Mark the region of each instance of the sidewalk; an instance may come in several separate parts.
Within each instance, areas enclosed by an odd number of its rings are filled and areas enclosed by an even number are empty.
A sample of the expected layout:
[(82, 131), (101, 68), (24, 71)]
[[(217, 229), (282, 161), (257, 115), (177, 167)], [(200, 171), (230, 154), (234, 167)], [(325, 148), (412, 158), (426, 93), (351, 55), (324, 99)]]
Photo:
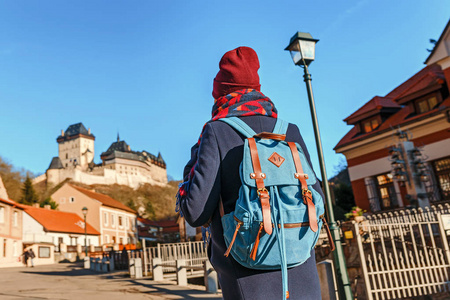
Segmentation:
[(55, 265), (39, 266), (32, 268), (21, 267), (17, 268), (0, 268), (0, 299), (4, 300), (33, 299), (40, 299), (88, 300), (93, 299), (118, 300), (131, 299), (135, 300), (148, 299), (160, 300), (165, 299), (221, 299), (221, 294), (214, 294), (206, 293), (203, 286), (190, 285), (186, 287), (181, 287), (172, 282), (155, 282), (148, 279), (135, 280), (125, 276), (126, 272), (117, 272), (102, 274), (82, 269), (80, 264), (53, 264)]

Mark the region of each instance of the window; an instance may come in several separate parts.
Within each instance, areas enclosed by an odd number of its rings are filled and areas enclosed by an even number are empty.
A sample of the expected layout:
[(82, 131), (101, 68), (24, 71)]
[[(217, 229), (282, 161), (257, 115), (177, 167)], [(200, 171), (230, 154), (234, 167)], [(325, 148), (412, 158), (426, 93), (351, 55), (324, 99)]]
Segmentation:
[(4, 222), (5, 208), (2, 206), (0, 206), (0, 223), (4, 223), (5, 221)]
[(14, 227), (18, 227), (18, 212), (16, 211), (14, 211), (13, 216), (13, 225)]
[(123, 238), (121, 236), (120, 240), (120, 244), (123, 244)]
[(114, 227), (115, 227), (115, 215), (111, 215), (111, 226)]
[(104, 243), (109, 243), (109, 235), (104, 235)]
[(379, 195), (380, 202), (382, 209), (390, 209), (398, 207), (397, 202), (396, 194), (393, 179), (392, 173), (387, 173), (380, 175), (376, 176), (376, 184)]
[(376, 129), (379, 125), (378, 119), (374, 118), (376, 119), (372, 119), (364, 121), (363, 122), (363, 128), (366, 133), (370, 132)]
[(118, 219), (118, 224), (121, 228), (123, 226), (122, 217), (123, 216), (119, 216)]
[(39, 258), (50, 258), (50, 247), (45, 247), (39, 246), (38, 255), (39, 253)]
[(424, 99), (423, 99), (416, 102), (416, 107), (418, 115), (419, 114), (427, 112), (433, 109), (438, 103), (438, 101), (436, 97), (435, 96)]
[(69, 200), (70, 203), (74, 203), (75, 202), (75, 198), (74, 197), (70, 197)]
[(3, 239), (3, 257), (6, 257), (7, 244), (7, 240), (5, 239)]
[(129, 227), (129, 223), (130, 221), (129, 217), (126, 217), (125, 222), (125, 226), (128, 230)]
[(108, 224), (108, 213), (106, 212), (104, 212), (104, 225), (107, 226)]
[(441, 159), (433, 162), (434, 169), (435, 171), (436, 179), (438, 183), (441, 196), (443, 200), (449, 200), (450, 198), (450, 157), (446, 157), (448, 158)]
[(68, 153), (66, 153), (66, 159), (68, 159)]

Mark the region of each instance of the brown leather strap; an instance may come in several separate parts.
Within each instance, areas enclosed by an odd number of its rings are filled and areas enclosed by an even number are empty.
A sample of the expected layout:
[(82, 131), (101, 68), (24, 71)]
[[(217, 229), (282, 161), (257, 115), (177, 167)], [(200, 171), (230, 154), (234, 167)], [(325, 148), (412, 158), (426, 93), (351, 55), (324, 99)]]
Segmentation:
[(287, 142), (291, 150), (294, 162), (296, 169), (296, 173), (293, 175), (300, 181), (301, 185), (302, 194), (304, 202), (307, 205), (309, 222), (311, 230), (315, 233), (318, 229), (318, 224), (316, 214), (316, 210), (314, 204), (312, 200), (312, 196), (311, 192), (308, 188), (306, 180), (309, 176), (306, 174), (304, 174), (299, 155), (298, 150), (294, 142)]
[(267, 132), (262, 132), (253, 136), (258, 138), (265, 139), (270, 139), (275, 140), (284, 141), (286, 137), (286, 135), (278, 134)]
[(248, 138), (248, 142), (252, 161), (254, 176), (251, 178), (255, 179), (257, 190), (261, 205), (263, 218), (264, 229), (266, 233), (270, 235), (272, 232), (271, 220), (270, 201), (270, 197), (268, 192), (265, 187), (264, 182), (265, 174), (261, 172), (261, 167), (257, 148), (256, 143), (254, 138)]
[(323, 220), (323, 224), (326, 230), (327, 235), (330, 245), (331, 251), (333, 251), (335, 250), (335, 246), (330, 230), (327, 222), (324, 216), (322, 219)]

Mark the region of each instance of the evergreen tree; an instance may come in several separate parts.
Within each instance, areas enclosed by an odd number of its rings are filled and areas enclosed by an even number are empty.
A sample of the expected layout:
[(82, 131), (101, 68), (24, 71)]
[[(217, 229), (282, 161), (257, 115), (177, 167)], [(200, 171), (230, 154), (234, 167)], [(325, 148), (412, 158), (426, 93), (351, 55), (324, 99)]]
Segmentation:
[(55, 210), (58, 206), (59, 205), (50, 198), (52, 197), (49, 197), (47, 198), (43, 201), (40, 203), (40, 207), (44, 207), (46, 205), (50, 205), (51, 209)]
[(33, 187), (32, 182), (28, 174), (24, 182), (22, 190), (22, 196), (20, 200), (19, 199), (19, 203), (30, 205), (34, 204), (39, 202), (39, 198)]

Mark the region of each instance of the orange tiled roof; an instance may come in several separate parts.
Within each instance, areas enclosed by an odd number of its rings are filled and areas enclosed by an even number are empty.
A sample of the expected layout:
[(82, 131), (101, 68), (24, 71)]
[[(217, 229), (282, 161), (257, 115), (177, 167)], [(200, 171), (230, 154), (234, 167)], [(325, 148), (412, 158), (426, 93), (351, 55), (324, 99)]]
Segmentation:
[(385, 97), (376, 96), (365, 104), (359, 109), (344, 120), (346, 122), (349, 124), (353, 124), (358, 121), (376, 114), (384, 108), (396, 108), (400, 109), (402, 107), (396, 103), (389, 98)]
[(20, 203), (18, 203), (14, 201), (13, 200), (0, 198), (0, 202), (10, 205), (14, 206), (18, 208), (22, 209), (19, 204)]
[(143, 223), (144, 224), (153, 226), (162, 227), (163, 228), (163, 232), (175, 232), (179, 231), (179, 225), (176, 220), (169, 220), (171, 219), (157, 221), (153, 221), (143, 218), (138, 217), (137, 220)]
[[(46, 231), (84, 234), (84, 220), (79, 216), (74, 213), (60, 211), (34, 207), (22, 204), (18, 204), (22, 209), (45, 228)], [(92, 235), (100, 235), (100, 233), (96, 230), (87, 222), (87, 234)]]
[[(422, 119), (430, 117), (450, 108), (450, 97), (447, 98), (435, 108), (425, 113), (413, 115), (409, 106), (403, 106), (400, 110), (389, 117), (376, 129), (368, 133), (358, 133), (355, 125), (343, 138), (342, 138), (334, 148), (335, 150), (341, 147), (364, 139), (370, 136), (375, 136), (384, 132), (386, 132), (401, 125), (405, 125)], [(434, 64), (424, 68), (389, 93), (385, 98), (388, 98), (400, 104), (402, 103), (402, 99), (408, 99), (408, 96), (413, 97), (421, 92), (430, 92), (444, 83), (444, 78), (442, 70), (439, 65)], [(373, 110), (373, 105), (369, 106), (370, 101), (364, 105), (364, 106), (343, 121), (353, 121), (357, 116), (370, 110), (371, 106)], [(362, 110), (366, 105), (370, 107), (364, 110)]]
[(118, 201), (106, 195), (95, 192), (81, 187), (70, 184), (68, 184), (72, 187), (76, 189), (84, 194), (89, 197), (96, 200), (100, 201), (103, 205), (128, 211), (128, 212), (135, 213), (137, 212)]

